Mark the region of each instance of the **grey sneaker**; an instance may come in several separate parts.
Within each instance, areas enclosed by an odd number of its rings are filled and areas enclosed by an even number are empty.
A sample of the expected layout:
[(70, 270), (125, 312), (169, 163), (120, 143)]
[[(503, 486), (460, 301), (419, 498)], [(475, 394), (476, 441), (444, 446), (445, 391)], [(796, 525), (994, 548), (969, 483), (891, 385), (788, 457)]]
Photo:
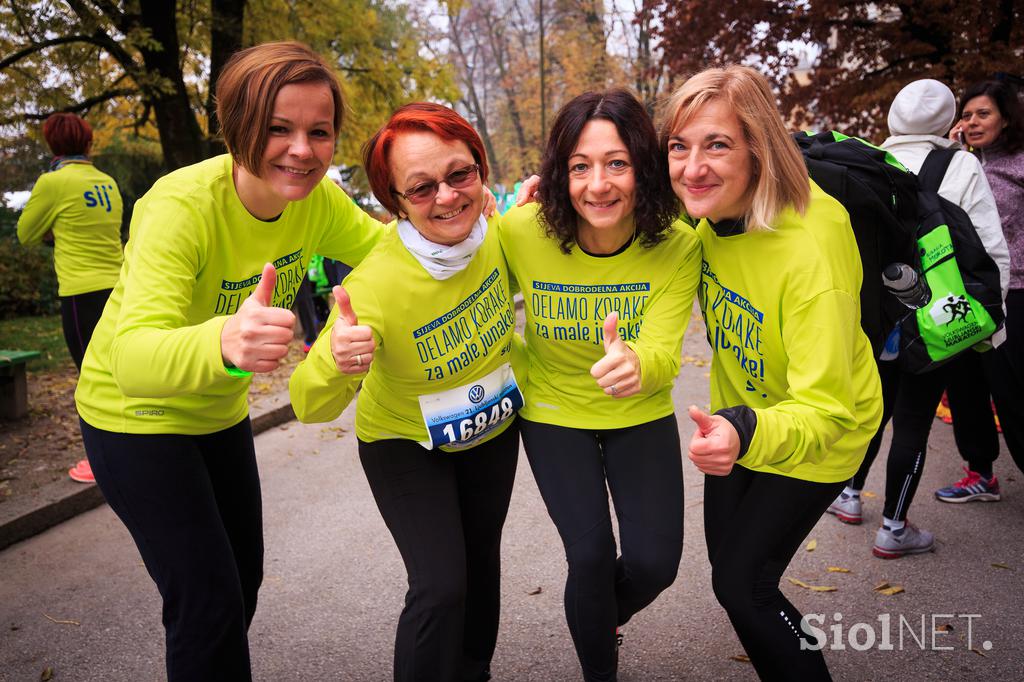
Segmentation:
[(844, 492), (843, 491), (827, 509), (826, 513), (835, 515), (837, 519), (845, 523), (853, 525), (858, 525), (862, 523), (862, 505), (860, 497), (851, 495)]
[(919, 529), (907, 522), (903, 529), (891, 530), (883, 525), (878, 529), (872, 552), (877, 557), (885, 559), (892, 559), (899, 558), (907, 554), (915, 554), (934, 551), (934, 535), (927, 530)]

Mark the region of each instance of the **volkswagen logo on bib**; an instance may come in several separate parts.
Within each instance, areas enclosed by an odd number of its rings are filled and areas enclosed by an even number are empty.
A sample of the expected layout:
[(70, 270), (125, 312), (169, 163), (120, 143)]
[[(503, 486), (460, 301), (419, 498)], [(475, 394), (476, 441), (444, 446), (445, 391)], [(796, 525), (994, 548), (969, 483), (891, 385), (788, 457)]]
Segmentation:
[(469, 389), (468, 396), (469, 400), (475, 404), (479, 403), (485, 398), (485, 390), (482, 385), (476, 384)]

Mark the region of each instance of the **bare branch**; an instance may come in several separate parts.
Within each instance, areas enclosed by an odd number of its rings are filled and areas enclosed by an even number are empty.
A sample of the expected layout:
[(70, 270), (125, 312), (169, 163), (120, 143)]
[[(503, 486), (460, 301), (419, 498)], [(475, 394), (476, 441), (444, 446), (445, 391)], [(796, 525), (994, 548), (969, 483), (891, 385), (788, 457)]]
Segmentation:
[(134, 88), (122, 88), (107, 91), (86, 99), (81, 102), (52, 111), (44, 113), (27, 113), (1, 121), (0, 124), (9, 124), (19, 121), (44, 120), (54, 113), (63, 112), (78, 112), (85, 111), (100, 103), (121, 97), (131, 96), (139, 94), (139, 90)]
[(0, 60), (0, 71), (15, 63), (31, 55), (53, 46), (78, 42), (83, 42), (98, 45), (93, 36), (81, 34), (66, 36), (55, 38), (38, 43), (31, 44)]

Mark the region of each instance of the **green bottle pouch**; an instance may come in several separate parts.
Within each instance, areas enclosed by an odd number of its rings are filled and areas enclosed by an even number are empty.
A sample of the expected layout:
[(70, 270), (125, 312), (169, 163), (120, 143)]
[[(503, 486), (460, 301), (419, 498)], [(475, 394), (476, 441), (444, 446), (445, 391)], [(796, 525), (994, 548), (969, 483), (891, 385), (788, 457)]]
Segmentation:
[(919, 239), (922, 271), (932, 295), (928, 304), (915, 312), (920, 335), (929, 356), (934, 361), (941, 361), (969, 348), (992, 335), (997, 326), (982, 304), (967, 293), (958, 267), (949, 229), (946, 225), (940, 225)]

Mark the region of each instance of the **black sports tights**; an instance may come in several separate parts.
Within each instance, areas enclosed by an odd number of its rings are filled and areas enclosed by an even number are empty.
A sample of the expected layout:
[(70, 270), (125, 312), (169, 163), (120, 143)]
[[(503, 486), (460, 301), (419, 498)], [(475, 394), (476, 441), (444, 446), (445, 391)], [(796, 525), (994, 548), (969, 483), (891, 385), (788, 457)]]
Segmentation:
[[(522, 420), (521, 430), (526, 451), (539, 489), (564, 544), (568, 566), (564, 600), (567, 621), (586, 681), (616, 679), (616, 629), (651, 602), (675, 580), (681, 555), (683, 535), (683, 495), (680, 447), (676, 418), (672, 415), (628, 428), (601, 430), (575, 429)], [(621, 555), (617, 558), (608, 501), (610, 491), (618, 521)]]
[(830, 676), (821, 651), (800, 648), (800, 641), (816, 642), (800, 628), (802, 616), (778, 589), (779, 580), (801, 543), (842, 488), (845, 482), (817, 483), (780, 475), (752, 471), (736, 464), (728, 476), (705, 476), (705, 531), (712, 571), (712, 586), (719, 603), (724, 607), (737, 634), (761, 679), (829, 680)]

